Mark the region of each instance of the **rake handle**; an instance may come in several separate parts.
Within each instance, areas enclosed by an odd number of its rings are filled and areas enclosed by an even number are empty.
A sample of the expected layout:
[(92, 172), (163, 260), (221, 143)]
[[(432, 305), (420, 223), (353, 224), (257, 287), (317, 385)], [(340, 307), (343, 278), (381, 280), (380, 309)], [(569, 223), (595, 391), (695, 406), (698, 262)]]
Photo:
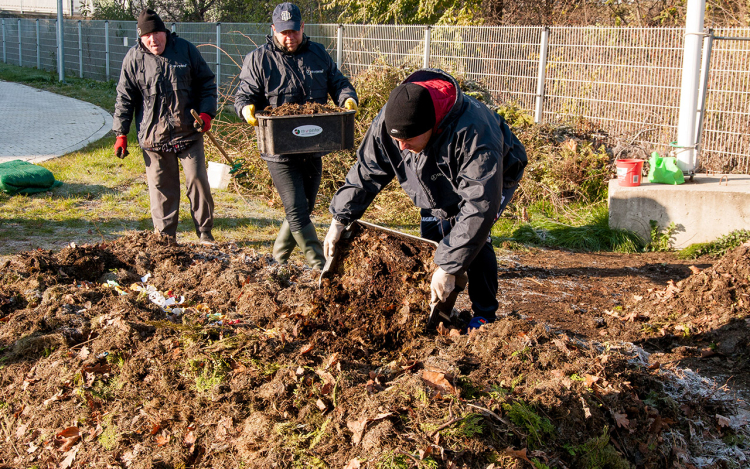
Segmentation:
[[(212, 143), (213, 143), (230, 165), (234, 166), (234, 162), (227, 154), (222, 147), (214, 137), (209, 129), (203, 133), (207, 134)], [(189, 110), (193, 116), (199, 124), (199, 125), (203, 126), (204, 123), (197, 112), (193, 109)]]

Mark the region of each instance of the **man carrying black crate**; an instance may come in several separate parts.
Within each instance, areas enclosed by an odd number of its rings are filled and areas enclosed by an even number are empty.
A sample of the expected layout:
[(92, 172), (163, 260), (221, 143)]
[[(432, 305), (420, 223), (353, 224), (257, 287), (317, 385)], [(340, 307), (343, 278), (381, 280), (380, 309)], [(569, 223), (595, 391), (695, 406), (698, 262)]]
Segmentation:
[[(143, 153), (149, 190), (151, 213), (155, 231), (175, 242), (179, 216), (180, 188), (179, 166), (181, 162), (185, 177), (185, 183), (196, 233), (201, 244), (215, 244), (212, 234), (214, 202), (211, 195), (206, 166), (202, 133), (210, 129), (212, 118), (216, 115), (217, 89), (214, 74), (193, 44), (170, 33), (156, 12), (146, 8), (139, 16), (137, 25), (139, 38), (138, 43), (129, 50), (124, 59), (117, 89), (116, 105), (113, 120), (113, 130), (117, 137), (114, 148), (117, 157), (124, 158), (127, 154), (127, 136), (134, 116), (139, 140)], [(203, 122), (202, 126), (191, 116), (191, 110), (197, 110)]]
[(333, 197), (330, 207), (333, 219), (324, 243), (326, 257), (333, 257), (336, 244), (347, 225), (360, 218), (378, 193), (395, 177), (414, 203), (421, 208), (421, 236), (439, 242), (433, 261), (439, 266), (431, 280), (431, 303), (444, 302), (455, 288), (457, 276), (468, 275), (468, 291), (474, 316), (468, 328), (475, 328), (494, 320), (499, 305), (496, 298), (498, 289), (497, 261), (489, 236), (492, 227), (514, 194), (527, 163), (526, 150), (501, 116), (473, 98), (463, 94), (455, 78), (439, 69), (423, 69), (415, 72), (392, 91), (386, 104), (371, 124), (357, 152), (357, 161), (347, 174), (345, 183)]
[[(269, 106), (275, 108), (286, 103), (304, 104), (309, 102), (325, 104), (329, 95), (338, 106), (356, 111), (358, 99), (355, 90), (347, 78), (340, 72), (323, 45), (312, 41), (304, 34), (304, 26), (299, 8), (290, 2), (277, 5), (273, 13), (272, 35), (267, 36), (267, 43), (259, 47), (245, 57), (235, 98), (236, 113), (253, 126), (258, 125), (255, 113)], [(325, 261), (323, 250), (310, 217), (314, 207), (322, 175), (322, 156), (326, 153), (309, 153), (286, 155), (268, 154), (262, 153), (285, 210), (285, 217), (273, 247), (273, 256), (280, 263), (286, 262), (295, 246), (299, 245), (311, 267), (321, 269)]]

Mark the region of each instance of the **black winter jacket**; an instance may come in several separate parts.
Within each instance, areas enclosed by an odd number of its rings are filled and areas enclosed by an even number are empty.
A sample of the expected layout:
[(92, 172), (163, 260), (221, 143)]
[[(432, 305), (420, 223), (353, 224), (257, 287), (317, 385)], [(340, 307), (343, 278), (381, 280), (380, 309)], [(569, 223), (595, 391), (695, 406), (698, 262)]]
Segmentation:
[(178, 37), (173, 33), (168, 33), (168, 39), (163, 54), (156, 56), (143, 47), (140, 41), (128, 51), (123, 61), (117, 92), (116, 106), (113, 121), (113, 130), (116, 135), (126, 135), (129, 131), (134, 114), (139, 143), (142, 148), (154, 148), (164, 145), (199, 140), (199, 134), (194, 127), (194, 119), (189, 110), (209, 114), (212, 118), (216, 115), (217, 99), (215, 76), (198, 50), (192, 43)]
[(357, 153), (357, 161), (347, 174), (345, 183), (337, 192), (331, 202), (330, 211), (336, 219), (346, 224), (360, 218), (378, 193), (395, 177), (416, 206), (432, 210), (433, 214), (443, 219), (456, 218), (451, 233), (439, 243), (434, 260), (446, 272), (453, 274), (466, 269), (486, 242), (499, 210), (503, 185), (517, 185), (527, 163), (526, 150), (502, 118), (478, 101), (462, 93), (456, 80), (448, 74), (438, 69), (422, 69), (412, 74), (405, 82), (419, 82), (435, 79), (449, 80), (456, 88), (456, 99), (451, 109), (438, 125), (425, 149), (419, 155), (401, 149), (387, 133), (384, 120), (384, 107), (372, 122)]
[[(265, 44), (246, 55), (240, 75), (240, 80), (235, 96), (235, 109), (238, 116), (242, 117), (241, 111), (246, 105), (254, 104), (258, 112), (269, 106), (275, 108), (286, 103), (302, 103), (311, 102), (326, 104), (329, 93), (335, 104), (342, 108), (348, 98), (358, 99), (355, 90), (347, 78), (340, 72), (323, 45), (309, 40), (308, 36), (303, 36), (303, 41), (293, 53), (288, 52), (277, 44), (272, 35), (269, 35)], [(275, 161), (284, 161), (288, 159), (280, 155), (264, 155), (264, 159)]]

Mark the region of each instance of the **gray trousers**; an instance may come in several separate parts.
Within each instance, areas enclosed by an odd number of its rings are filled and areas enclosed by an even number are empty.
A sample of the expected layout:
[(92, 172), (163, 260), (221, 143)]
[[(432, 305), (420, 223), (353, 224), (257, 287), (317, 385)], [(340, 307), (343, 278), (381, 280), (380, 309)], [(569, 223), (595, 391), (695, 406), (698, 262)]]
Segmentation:
[(210, 231), (213, 226), (213, 213), (214, 205), (209, 185), (205, 160), (203, 136), (187, 149), (178, 153), (172, 152), (156, 152), (145, 150), (143, 152), (149, 191), (151, 214), (155, 230), (160, 233), (176, 236), (179, 214), (180, 186), (179, 161), (182, 165), (185, 176), (186, 189), (191, 208), (191, 213), (197, 236), (202, 232)]

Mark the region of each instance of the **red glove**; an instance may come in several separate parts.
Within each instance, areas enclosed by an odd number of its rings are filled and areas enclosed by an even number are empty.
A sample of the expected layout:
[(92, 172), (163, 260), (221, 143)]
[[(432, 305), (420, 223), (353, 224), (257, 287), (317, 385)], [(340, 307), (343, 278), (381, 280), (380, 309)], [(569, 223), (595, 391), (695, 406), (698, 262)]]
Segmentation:
[(212, 119), (208, 114), (204, 113), (200, 113), (199, 115), (200, 119), (204, 122), (202, 128), (197, 119), (194, 123), (194, 128), (200, 132), (205, 132), (211, 129), (211, 121)]
[(122, 159), (126, 157), (129, 153), (127, 149), (127, 135), (121, 135), (116, 137), (116, 142), (114, 147), (117, 157)]

